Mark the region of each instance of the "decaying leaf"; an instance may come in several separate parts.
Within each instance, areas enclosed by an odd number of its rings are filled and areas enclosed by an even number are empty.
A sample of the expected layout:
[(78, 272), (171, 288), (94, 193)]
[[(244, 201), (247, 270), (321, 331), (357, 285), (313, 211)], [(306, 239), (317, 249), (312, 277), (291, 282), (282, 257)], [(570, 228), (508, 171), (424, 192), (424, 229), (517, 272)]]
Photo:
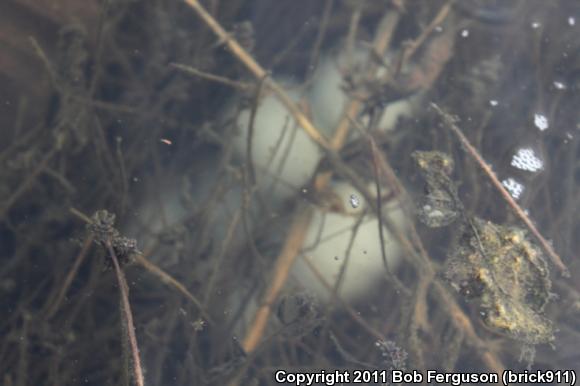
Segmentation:
[(452, 286), (465, 296), (478, 299), (483, 321), (489, 328), (529, 344), (545, 343), (554, 340), (552, 322), (543, 315), (544, 308), (552, 296), (548, 265), (540, 250), (527, 239), (525, 231), (516, 227), (499, 225), (477, 218), (473, 218), (454, 247), (446, 266), (446, 276)]

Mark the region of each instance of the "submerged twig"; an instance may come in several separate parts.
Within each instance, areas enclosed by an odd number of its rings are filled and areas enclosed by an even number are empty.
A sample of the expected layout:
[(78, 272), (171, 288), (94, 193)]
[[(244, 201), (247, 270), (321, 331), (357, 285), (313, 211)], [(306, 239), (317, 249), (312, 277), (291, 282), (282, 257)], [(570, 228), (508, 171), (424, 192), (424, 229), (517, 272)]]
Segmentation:
[(253, 160), (253, 155), (252, 147), (254, 135), (254, 128), (256, 115), (262, 93), (263, 85), (263, 79), (259, 84), (255, 92), (251, 110), (249, 118), (248, 127), (248, 134), (246, 142), (246, 156), (247, 160), (246, 164), (248, 176), (251, 187), (253, 187), (256, 183), (256, 178), (254, 165)]
[[(255, 350), (263, 334), (270, 315), (272, 305), (286, 281), (293, 263), (302, 246), (313, 215), (313, 208), (304, 208), (295, 216), (282, 249), (277, 259), (275, 273), (263, 303), (257, 312), (253, 323), (242, 345), (247, 352)], [(342, 147), (347, 137), (350, 122), (348, 117), (355, 116), (361, 107), (361, 102), (354, 100), (346, 107), (346, 118), (342, 119), (329, 145), (325, 143), (323, 147), (331, 154)], [(376, 52), (382, 53), (386, 50), (391, 40), (392, 34), (400, 16), (398, 12), (387, 12), (380, 23), (373, 46)], [(331, 173), (323, 173), (316, 176), (315, 188), (319, 191), (323, 191), (331, 179)], [(185, 0), (189, 3), (194, 0)], [(266, 83), (270, 78), (265, 78)], [(293, 114), (299, 124), (297, 117)]]
[(93, 239), (90, 235), (84, 242), (81, 250), (78, 254), (73, 265), (70, 270), (65, 279), (63, 284), (55, 298), (55, 300), (51, 303), (49, 308), (46, 314), (46, 319), (50, 319), (55, 314), (63, 300), (68, 290), (82, 263), (87, 255), (89, 249), (93, 242)]
[(129, 291), (127, 282), (112, 246), (110, 238), (106, 243), (106, 247), (114, 266), (121, 293), (122, 312), (127, 325), (126, 328), (131, 350), (131, 356), (132, 354), (134, 376), (137, 386), (144, 386), (144, 377), (139, 354), (139, 350), (136, 337), (134, 324), (128, 296)]
[(565, 278), (570, 276), (568, 268), (563, 262), (561, 258), (555, 251), (548, 241), (544, 238), (529, 217), (503, 186), (489, 165), (485, 161), (456, 124), (454, 118), (449, 114), (444, 111), (434, 103), (430, 104), (442, 118), (447, 126), (458, 138), (467, 151), (490, 179), (492, 183), (515, 213), (534, 235), (540, 243), (542, 247), (548, 254), (555, 265), (560, 269), (561, 273)]
[(339, 303), (347, 312), (353, 320), (372, 336), (378, 340), (382, 340), (386, 339), (384, 335), (379, 331), (378, 331), (366, 322), (362, 316), (355, 309), (339, 296), (336, 293), (333, 289), (333, 287), (323, 276), (319, 270), (315, 267), (310, 259), (306, 256), (302, 256), (303, 261), (304, 261), (311, 271), (325, 288), (332, 294), (332, 300)]
[[(465, 334), (467, 344), (476, 349), (487, 367), (494, 372), (501, 373), (505, 368), (496, 354), (487, 348), (485, 343), (477, 334), (469, 318), (449, 293), (448, 288), (444, 283), (442, 279), (437, 277), (436, 269), (418, 234), (414, 224), (410, 224), (410, 233), (412, 244), (404, 237), (398, 238), (410, 257), (410, 261), (414, 264), (420, 276), (415, 294), (415, 303), (413, 312), (415, 319), (411, 321), (409, 329), (414, 335), (420, 327), (424, 327), (428, 324), (427, 317), (427, 301), (426, 297), (431, 284), (437, 295), (437, 297), (448, 311), (454, 326)], [(389, 181), (389, 185), (396, 193), (396, 197), (409, 196), (407, 192), (387, 160), (379, 150), (375, 140), (363, 130), (355, 120), (351, 122), (361, 135), (366, 136), (368, 142), (380, 175)]]
[(252, 87), (250, 84), (238, 81), (233, 80), (217, 75), (205, 72), (197, 69), (193, 67), (178, 63), (170, 63), (169, 65), (174, 68), (179, 70), (187, 74), (193, 75), (198, 77), (204, 79), (226, 85), (238, 90), (245, 91), (252, 89)]
[(329, 146), (327, 141), (323, 134), (321, 134), (280, 85), (271, 78), (268, 73), (221, 25), (197, 0), (184, 0), (198, 15), (205, 23), (227, 46), (231, 51), (247, 68), (257, 79), (263, 79), (264, 86), (271, 89), (283, 105), (287, 108), (298, 124), (312, 139), (320, 145), (326, 148)]
[(132, 357), (132, 367), (136, 385), (139, 386), (144, 386), (144, 379), (136, 336), (133, 318), (129, 301), (129, 288), (126, 279), (119, 262), (119, 258), (126, 259), (128, 255), (138, 252), (135, 241), (121, 236), (117, 230), (113, 227), (115, 219), (115, 215), (103, 210), (99, 210), (90, 218), (73, 207), (69, 211), (87, 223), (87, 227), (91, 233), (91, 239), (100, 245), (104, 247), (112, 262), (120, 289), (120, 298), (122, 317), (126, 325), (122, 330), (126, 331)]
[(37, 179), (41, 172), (42, 172), (47, 168), (49, 163), (57, 153), (60, 150), (57, 144), (53, 149), (46, 153), (43, 159), (39, 163), (36, 168), (32, 171), (16, 189), (12, 195), (0, 206), (0, 219), (4, 218), (15, 203), (23, 196)]
[(318, 63), (320, 52), (321, 47), (324, 40), (330, 19), (331, 14), (334, 7), (335, 0), (326, 0), (324, 7), (323, 14), (319, 24), (318, 32), (311, 50), (309, 64), (308, 68), (309, 73), (306, 79), (311, 79), (311, 78)]
[(208, 323), (213, 324), (214, 322), (199, 300), (179, 281), (156, 265), (146, 258), (146, 254), (135, 254), (135, 260), (151, 273), (159, 278), (163, 283), (173, 287), (195, 305), (203, 317)]
[(435, 17), (423, 31), (419, 37), (412, 42), (404, 52), (403, 64), (412, 57), (415, 53), (427, 39), (434, 30), (438, 26), (446, 19), (450, 12), (454, 1), (449, 1), (441, 7), (439, 11)]
[(255, 350), (258, 345), (265, 330), (271, 311), (273, 305), (280, 291), (285, 283), (294, 260), (303, 245), (312, 215), (312, 211), (309, 207), (299, 213), (295, 218), (280, 254), (278, 258), (274, 276), (264, 302), (256, 314), (254, 322), (244, 341), (242, 346), (246, 352), (251, 352)]

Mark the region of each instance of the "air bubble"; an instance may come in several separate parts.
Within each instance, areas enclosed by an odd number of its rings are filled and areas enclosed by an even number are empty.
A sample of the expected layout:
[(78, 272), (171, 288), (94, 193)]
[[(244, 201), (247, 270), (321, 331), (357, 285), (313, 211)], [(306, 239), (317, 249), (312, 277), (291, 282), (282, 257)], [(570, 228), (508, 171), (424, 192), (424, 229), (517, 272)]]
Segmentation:
[(353, 194), (351, 194), (349, 199), (350, 203), (353, 208), (358, 208), (360, 204), (360, 200), (357, 195)]
[(559, 81), (554, 81), (553, 84), (555, 88), (559, 90), (562, 90), (566, 89), (566, 85), (563, 83)]
[(536, 113), (534, 117), (534, 123), (537, 128), (541, 131), (543, 131), (549, 128), (549, 123), (547, 117), (541, 114), (537, 113)]

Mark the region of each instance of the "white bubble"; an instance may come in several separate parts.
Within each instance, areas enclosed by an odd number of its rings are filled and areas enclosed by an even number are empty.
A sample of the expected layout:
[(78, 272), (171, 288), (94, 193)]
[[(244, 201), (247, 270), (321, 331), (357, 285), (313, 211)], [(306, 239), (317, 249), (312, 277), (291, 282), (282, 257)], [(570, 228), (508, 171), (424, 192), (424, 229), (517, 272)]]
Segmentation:
[(500, 103), (496, 100), (490, 100), (489, 102), (491, 106), (495, 106), (494, 107), (498, 105)]
[(469, 35), (469, 30), (465, 29), (463, 31), (462, 29), (461, 35), (463, 38), (467, 38)]
[(532, 24), (531, 25), (533, 29), (537, 29), (541, 27), (541, 24), (538, 22), (532, 22)]
[(358, 208), (360, 204), (360, 200), (357, 195), (353, 194), (351, 194), (349, 199), (350, 203), (353, 208)]
[(568, 23), (570, 26), (574, 26), (576, 22), (575, 18), (573, 17), (569, 17), (568, 19)]
[(547, 117), (541, 114), (537, 113), (536, 113), (534, 117), (534, 123), (537, 128), (542, 131), (543, 131), (549, 128), (549, 123)]
[(561, 90), (562, 90), (566, 89), (566, 85), (563, 83), (558, 81), (554, 81), (553, 84), (556, 89)]

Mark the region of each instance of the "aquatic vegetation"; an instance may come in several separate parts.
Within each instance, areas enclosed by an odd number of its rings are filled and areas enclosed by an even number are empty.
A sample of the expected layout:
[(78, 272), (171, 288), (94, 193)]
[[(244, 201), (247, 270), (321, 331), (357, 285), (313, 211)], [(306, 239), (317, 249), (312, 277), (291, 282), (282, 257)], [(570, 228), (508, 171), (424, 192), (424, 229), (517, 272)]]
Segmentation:
[(455, 224), (455, 239), (445, 263), (445, 277), (458, 292), (468, 299), (478, 300), (480, 317), (490, 329), (505, 334), (530, 346), (555, 341), (553, 322), (544, 315), (545, 306), (552, 297), (549, 265), (539, 247), (529, 240), (527, 232), (516, 226), (499, 225), (466, 213), (457, 193), (456, 183), (452, 181), (453, 162), (448, 155), (435, 151), (415, 151), (413, 157), (427, 183), (426, 203), (420, 208), (420, 220), (426, 225), (433, 228)]
[(5, 0), (0, 13), (0, 122), (0, 373), (6, 385), (48, 384), (273, 385), (276, 370), (289, 373), (389, 369), (425, 371), (500, 373), (505, 369), (578, 369), (580, 290), (575, 279), (578, 274), (580, 179), (578, 121), (578, 3), (514, 2), (389, 0), (383, 1), (160, 0), (142, 1)]

